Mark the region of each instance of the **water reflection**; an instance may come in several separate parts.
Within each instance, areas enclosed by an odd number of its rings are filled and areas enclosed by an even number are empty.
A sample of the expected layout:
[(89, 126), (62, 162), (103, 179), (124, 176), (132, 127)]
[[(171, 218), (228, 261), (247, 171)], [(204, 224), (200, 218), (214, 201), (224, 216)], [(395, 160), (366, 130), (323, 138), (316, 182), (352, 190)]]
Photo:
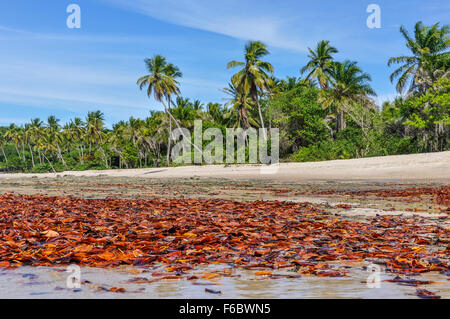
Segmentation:
[[(147, 272), (134, 268), (105, 269), (91, 268), (82, 268), (81, 272), (83, 284), (80, 290), (76, 291), (66, 288), (66, 282), (67, 274), (65, 268), (29, 267), (22, 267), (18, 269), (0, 271), (0, 298), (153, 298), (187, 298), (191, 299), (202, 298), (280, 298), (284, 299), (315, 298), (418, 298), (412, 295), (417, 287), (403, 286), (394, 283), (382, 282), (380, 289), (371, 289), (367, 287), (366, 282), (368, 274), (359, 267), (348, 268), (348, 277), (334, 278), (324, 278), (312, 276), (305, 276), (289, 279), (284, 278), (274, 279), (261, 278), (254, 276), (254, 272), (243, 270), (234, 270), (232, 275), (241, 275), (234, 277), (222, 277), (217, 280), (201, 280), (202, 283), (212, 283), (216, 285), (195, 285), (193, 281), (185, 279), (171, 280), (163, 280), (150, 283), (140, 284), (129, 282), (133, 278), (141, 278), (154, 279), (152, 275), (153, 269)], [(440, 281), (439, 283), (423, 286), (423, 288), (434, 291), (439, 291), (438, 295), (444, 298), (450, 298), (450, 285), (445, 275), (437, 273), (426, 273), (416, 279)], [(194, 274), (217, 270), (223, 270), (226, 266), (214, 265), (194, 270)], [(127, 289), (125, 293), (115, 293), (107, 290), (114, 287)], [(205, 288), (222, 291), (219, 295), (206, 293)], [(383, 273), (381, 280), (392, 279), (395, 275)]]

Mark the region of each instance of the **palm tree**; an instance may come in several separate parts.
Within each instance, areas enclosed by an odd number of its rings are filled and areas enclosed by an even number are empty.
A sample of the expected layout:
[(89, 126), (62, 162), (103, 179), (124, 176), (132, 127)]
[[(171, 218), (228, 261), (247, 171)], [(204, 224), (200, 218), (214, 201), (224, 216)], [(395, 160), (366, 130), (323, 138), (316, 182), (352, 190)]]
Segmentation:
[[(177, 120), (173, 116), (170, 110), (165, 103), (164, 100), (170, 101), (172, 95), (180, 96), (179, 82), (175, 78), (181, 74), (173, 64), (168, 64), (165, 57), (156, 54), (153, 58), (145, 60), (146, 67), (150, 73), (138, 79), (137, 84), (141, 90), (147, 86), (147, 94), (149, 98), (153, 95), (154, 99), (162, 104), (167, 114), (175, 123), (180, 130), (185, 140), (190, 141), (183, 133)], [(168, 166), (170, 159), (170, 151), (168, 148), (167, 160)], [(196, 145), (191, 143), (197, 150), (201, 151)]]
[(46, 159), (52, 170), (52, 171), (56, 173), (56, 171), (52, 163), (49, 159), (45, 154), (47, 152), (51, 155), (55, 152), (57, 152), (57, 148), (54, 146), (56, 145), (55, 141), (56, 135), (44, 134), (42, 138), (38, 141), (36, 147), (38, 147), (42, 152), (42, 156)]
[[(156, 54), (152, 59), (145, 59), (146, 66), (150, 74), (144, 76), (138, 79), (137, 83), (142, 91), (143, 87), (147, 87), (147, 94), (149, 98), (153, 94), (155, 100), (163, 104), (165, 111), (169, 117), (168, 147), (167, 154), (167, 164), (170, 165), (170, 153), (172, 134), (172, 116), (170, 108), (171, 106), (171, 95), (180, 95), (179, 83), (174, 75), (182, 76), (177, 68), (172, 64), (168, 64), (165, 57)], [(168, 101), (169, 107), (166, 106), (164, 102), (164, 98)]]
[[(174, 79), (181, 78), (183, 75), (179, 68), (170, 62), (167, 66), (167, 75), (172, 77)], [(169, 117), (169, 126), (168, 143), (167, 162), (170, 163), (170, 157), (171, 143), (173, 138), (172, 131), (172, 119), (173, 118)], [(170, 113), (171, 111), (171, 107), (172, 101), (171, 94), (169, 94), (167, 100), (168, 98), (168, 107)]]
[(309, 72), (304, 80), (317, 80), (321, 88), (326, 90), (328, 87), (333, 65), (333, 54), (338, 53), (338, 51), (335, 47), (331, 46), (329, 41), (322, 40), (318, 43), (315, 51), (308, 47), (310, 54), (308, 55), (309, 61), (306, 66), (301, 69), (301, 74), (303, 74), (309, 70)]
[[(245, 62), (234, 61), (228, 62), (227, 69), (243, 66), (241, 70), (232, 77), (232, 85), (239, 91), (242, 99), (247, 95), (252, 98), (258, 108), (260, 123), (261, 127), (265, 129), (264, 119), (263, 118), (259, 98), (259, 94), (263, 94), (271, 87), (271, 78), (266, 72), (273, 73), (273, 66), (268, 62), (259, 60), (270, 53), (269, 52), (265, 44), (258, 41), (249, 41), (245, 47)], [(265, 130), (264, 131), (264, 138), (266, 141), (267, 138)]]
[(47, 138), (45, 139), (46, 143), (46, 149), (52, 153), (53, 153), (53, 150), (56, 150), (57, 157), (60, 159), (64, 166), (66, 166), (66, 163), (63, 157), (60, 146), (63, 141), (63, 138), (60, 132), (59, 118), (58, 120), (54, 115), (48, 117), (47, 121), (47, 125), (45, 134)]
[(138, 152), (139, 162), (139, 166), (142, 167), (142, 158), (147, 162), (145, 153), (142, 148), (143, 144), (143, 128), (145, 124), (141, 119), (136, 119), (131, 116), (129, 120), (123, 127), (122, 134), (125, 136), (127, 140), (131, 140), (134, 146)]
[(103, 141), (104, 119), (104, 115), (100, 110), (95, 112), (89, 112), (86, 119), (86, 137), (89, 143), (89, 153), (91, 153), (92, 144), (99, 146)]
[(227, 107), (222, 107), (222, 105), (218, 103), (208, 103), (206, 107), (206, 116), (215, 123), (217, 123), (221, 125), (226, 125), (226, 122), (224, 118), (226, 113), (228, 113), (228, 111)]
[(164, 112), (151, 111), (151, 116), (146, 118), (145, 123), (145, 128), (143, 132), (143, 137), (145, 141), (145, 145), (149, 148), (149, 153), (153, 152), (155, 156), (154, 157), (153, 162), (155, 167), (158, 167), (160, 163), (161, 152), (162, 146), (166, 138), (165, 133), (166, 130), (163, 128), (167, 127), (168, 118)]
[(17, 126), (15, 124), (11, 124), (5, 133), (4, 138), (14, 143), (17, 154), (20, 159), (23, 156), (20, 154), (19, 147), (19, 146), (21, 142), (21, 132), (20, 134), (21, 129)]
[(235, 127), (240, 127), (246, 130), (252, 126), (250, 125), (258, 126), (255, 120), (249, 116), (249, 113), (252, 109), (253, 101), (250, 96), (246, 94), (242, 91), (237, 89), (233, 84), (234, 83), (229, 83), (228, 87), (221, 90), (225, 93), (230, 96), (227, 100), (225, 107), (231, 106), (230, 107), (229, 113), (225, 115), (228, 119), (233, 120), (233, 118), (236, 118)]
[(8, 163), (8, 159), (4, 149), (4, 145), (5, 147), (7, 144), (7, 140), (2, 132), (0, 130), (0, 148), (2, 152), (2, 154), (5, 160), (5, 163)]
[(193, 109), (199, 113), (202, 111), (204, 105), (203, 104), (200, 100), (197, 99), (193, 101), (192, 104)]
[(91, 147), (93, 143), (100, 151), (103, 157), (106, 167), (109, 167), (108, 163), (106, 153), (102, 146), (105, 140), (105, 136), (104, 129), (105, 131), (104, 114), (98, 110), (94, 112), (89, 112), (86, 121), (86, 137), (89, 143), (89, 154), (91, 154)]
[(335, 107), (337, 112), (336, 129), (338, 132), (344, 129), (346, 125), (345, 120), (345, 112), (347, 114), (353, 103), (362, 103), (366, 101), (369, 95), (375, 96), (376, 94), (368, 83), (372, 79), (367, 73), (363, 73), (361, 69), (357, 66), (356, 62), (351, 62), (347, 60), (342, 63), (336, 62), (331, 69), (330, 86), (327, 90), (322, 91), (321, 101), (325, 107)]
[(33, 168), (35, 167), (34, 154), (33, 155), (32, 145), (34, 141), (34, 137), (32, 132), (31, 129), (32, 123), (27, 123), (26, 125), (25, 123), (24, 134), (24, 144), (27, 144), (28, 147), (30, 152), (32, 163)]
[[(37, 146), (38, 141), (42, 138), (43, 130), (43, 122), (38, 118), (34, 118), (36, 119), (32, 119), (29, 125), (28, 130), (30, 135), (31, 141), (33, 144), (33, 149), (38, 151), (38, 155), (39, 161), (42, 165), (42, 158), (40, 153), (40, 149)], [(31, 154), (33, 154), (32, 149), (30, 149)]]
[(292, 77), (288, 76), (286, 79), (282, 79), (279, 83), (280, 89), (278, 89), (282, 92), (286, 92), (292, 90), (301, 86), (305, 86), (306, 84), (305, 80), (303, 80), (300, 78)]
[(122, 169), (125, 165), (128, 169), (128, 164), (125, 159), (123, 155), (124, 151), (124, 145), (126, 144), (125, 139), (125, 132), (127, 129), (127, 123), (123, 121), (119, 121), (119, 122), (113, 125), (113, 130), (106, 134), (106, 138), (110, 147), (113, 152), (119, 156), (119, 168)]
[(67, 129), (67, 133), (66, 131), (69, 141), (70, 141), (76, 146), (79, 158), (80, 164), (84, 164), (84, 156), (83, 139), (85, 136), (85, 125), (86, 125), (81, 118), (77, 117), (74, 118), (74, 119), (69, 122)]
[[(388, 66), (395, 64), (403, 64), (391, 74), (390, 79), (392, 83), (397, 79), (396, 89), (401, 95), (409, 84), (408, 94), (412, 93), (417, 87), (418, 82), (423, 78), (428, 76), (433, 77), (437, 68), (444, 67), (445, 71), (450, 67), (448, 63), (450, 53), (446, 51), (450, 44), (449, 34), (450, 30), (450, 25), (440, 27), (438, 22), (431, 26), (426, 26), (421, 22), (417, 22), (415, 26), (414, 35), (413, 39), (405, 28), (401, 26), (400, 31), (406, 41), (407, 48), (411, 51), (412, 55), (395, 57), (390, 58), (388, 62)], [(446, 61), (443, 66), (442, 61)]]

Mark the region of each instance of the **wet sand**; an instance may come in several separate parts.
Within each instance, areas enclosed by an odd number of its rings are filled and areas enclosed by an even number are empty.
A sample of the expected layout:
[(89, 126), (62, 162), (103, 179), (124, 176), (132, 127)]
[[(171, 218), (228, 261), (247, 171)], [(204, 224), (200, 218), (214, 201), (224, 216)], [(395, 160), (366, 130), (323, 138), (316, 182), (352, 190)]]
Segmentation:
[[(336, 299), (351, 298), (378, 299), (382, 298), (391, 299), (417, 299), (415, 295), (416, 287), (405, 286), (383, 281), (394, 278), (391, 274), (381, 273), (380, 278), (380, 288), (369, 288), (366, 283), (369, 273), (359, 265), (349, 269), (348, 277), (332, 278), (323, 278), (312, 276), (305, 276), (294, 279), (277, 279), (257, 278), (251, 272), (243, 270), (238, 271), (239, 277), (223, 277), (218, 280), (210, 281), (163, 280), (148, 284), (138, 284), (128, 282), (135, 277), (152, 279), (151, 275), (135, 268), (125, 267), (115, 269), (81, 268), (81, 275), (82, 284), (80, 289), (68, 289), (66, 285), (67, 275), (66, 268), (24, 267), (14, 270), (0, 271), (0, 298), (50, 298), (54, 299), (77, 298), (115, 299), (126, 298), (157, 299), (162, 298), (185, 299), (236, 299), (280, 298), (285, 299), (330, 298)], [(442, 281), (420, 287), (433, 291), (438, 291), (441, 298), (450, 298), (450, 285), (442, 279), (441, 275), (434, 273), (428, 273), (414, 279)], [(215, 266), (209, 266), (197, 270), (202, 271), (224, 268)], [(106, 289), (117, 288), (123, 288), (125, 292), (111, 292)], [(205, 292), (205, 287), (222, 293), (214, 294)], [(287, 270), (279, 273), (289, 273)]]

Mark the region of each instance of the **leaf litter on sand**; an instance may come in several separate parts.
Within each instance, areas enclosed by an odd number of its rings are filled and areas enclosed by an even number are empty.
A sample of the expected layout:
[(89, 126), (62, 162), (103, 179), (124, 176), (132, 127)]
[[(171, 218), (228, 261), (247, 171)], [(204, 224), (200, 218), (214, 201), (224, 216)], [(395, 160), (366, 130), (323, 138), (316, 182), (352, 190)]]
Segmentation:
[[(165, 273), (153, 273), (151, 277), (173, 280), (187, 277), (186, 271), (191, 270), (202, 264), (227, 264), (235, 268), (255, 269), (255, 276), (271, 278), (300, 278), (300, 274), (324, 277), (338, 277), (347, 276), (345, 270), (332, 268), (328, 262), (360, 262), (371, 259), (383, 260), (389, 272), (401, 274), (420, 273), (432, 271), (448, 272), (449, 244), (449, 229), (434, 221), (425, 221), (423, 217), (379, 216), (369, 218), (367, 222), (333, 218), (327, 213), (308, 203), (296, 203), (272, 201), (240, 202), (216, 199), (212, 200), (186, 199), (83, 199), (71, 197), (54, 197), (5, 194), (0, 196), (0, 267), (17, 267), (21, 265), (42, 266), (60, 266), (74, 263), (92, 267), (116, 267), (122, 265), (145, 267), (158, 263), (166, 265)], [(289, 267), (294, 268), (299, 275), (275, 275), (272, 271)], [(201, 280), (213, 280), (228, 274), (212, 273), (196, 276)]]

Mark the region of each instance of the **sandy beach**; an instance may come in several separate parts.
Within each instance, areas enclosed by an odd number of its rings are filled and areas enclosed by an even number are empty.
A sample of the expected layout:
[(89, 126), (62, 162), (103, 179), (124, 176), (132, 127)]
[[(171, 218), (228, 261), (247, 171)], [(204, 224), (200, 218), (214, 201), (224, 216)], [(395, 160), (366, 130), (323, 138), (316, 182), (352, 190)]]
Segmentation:
[(324, 162), (296, 163), (281, 163), (278, 168), (258, 165), (230, 165), (188, 166), (165, 168), (89, 171), (74, 171), (57, 173), (31, 174), (0, 174), (0, 179), (39, 177), (40, 178), (51, 178), (59, 176), (81, 176), (90, 177), (99, 175), (113, 177), (133, 177), (158, 179), (191, 178), (195, 177), (216, 179), (220, 178), (236, 180), (272, 180), (296, 182), (302, 182), (322, 180), (350, 181), (367, 180), (386, 180), (409, 181), (413, 180), (430, 181), (443, 181), (450, 180), (450, 152), (391, 156), (357, 159), (328, 161)]

